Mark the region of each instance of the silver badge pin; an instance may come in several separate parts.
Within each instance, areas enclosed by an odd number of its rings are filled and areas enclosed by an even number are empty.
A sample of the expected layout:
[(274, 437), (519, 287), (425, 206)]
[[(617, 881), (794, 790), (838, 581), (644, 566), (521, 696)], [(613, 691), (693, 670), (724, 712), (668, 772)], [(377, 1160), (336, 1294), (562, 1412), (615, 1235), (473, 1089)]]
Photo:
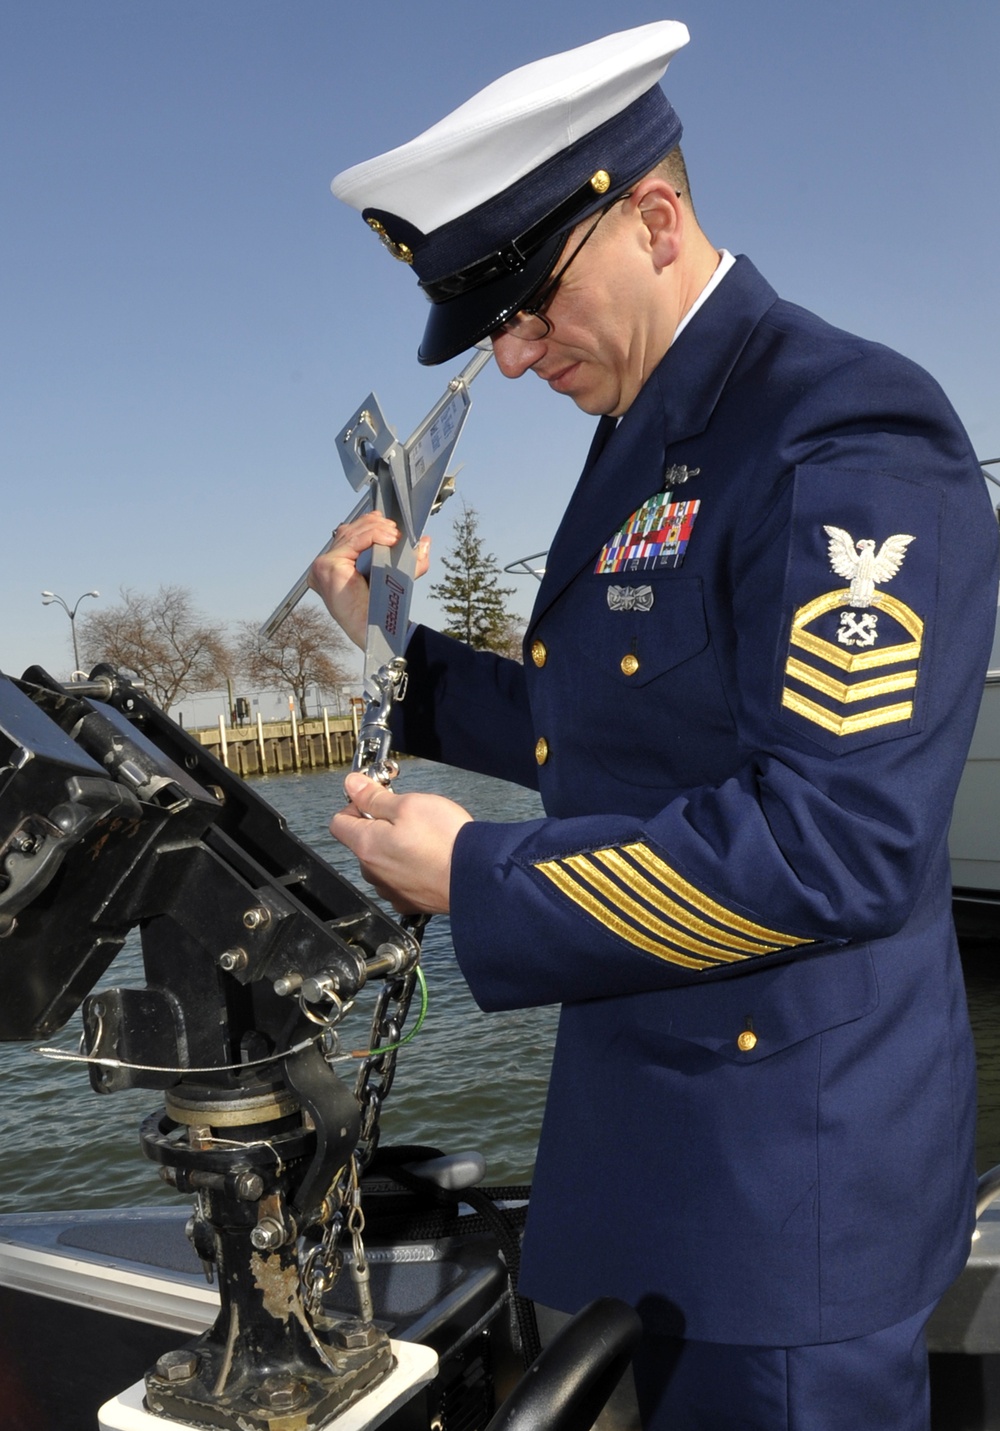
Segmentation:
[(672, 464), (664, 470), (664, 488), (669, 489), (684, 484), (687, 480), (700, 474), (700, 467), (689, 467), (685, 464)]
[(636, 587), (610, 585), (607, 590), (607, 603), (611, 611), (636, 611), (645, 612), (650, 610), (654, 601), (653, 589), (648, 585)]

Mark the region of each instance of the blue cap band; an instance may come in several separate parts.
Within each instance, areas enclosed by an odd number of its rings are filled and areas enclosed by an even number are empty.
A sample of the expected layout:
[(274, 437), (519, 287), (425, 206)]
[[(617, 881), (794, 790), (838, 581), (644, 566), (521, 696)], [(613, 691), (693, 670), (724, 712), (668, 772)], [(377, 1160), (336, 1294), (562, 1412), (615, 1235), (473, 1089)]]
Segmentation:
[[(377, 209), (364, 209), (364, 218), (377, 221), (393, 244), (404, 245), (412, 257), (412, 267), (423, 285), (432, 287), (472, 269), (462, 287), (480, 287), (516, 270), (519, 256), (525, 259), (555, 234), (566, 231), (629, 188), (678, 144), (682, 131), (680, 120), (661, 88), (657, 84), (616, 115), (484, 203), (426, 235), (401, 218)], [(589, 182), (600, 169), (606, 172), (611, 181), (599, 191)]]

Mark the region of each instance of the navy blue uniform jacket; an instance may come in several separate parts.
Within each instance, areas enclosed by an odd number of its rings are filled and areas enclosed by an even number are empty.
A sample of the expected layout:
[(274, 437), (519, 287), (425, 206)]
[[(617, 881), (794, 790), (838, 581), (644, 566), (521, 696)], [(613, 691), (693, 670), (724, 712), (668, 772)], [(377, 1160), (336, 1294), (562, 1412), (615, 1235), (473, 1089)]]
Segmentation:
[(618, 426), (603, 418), (585, 469), (552, 546), (519, 666), (418, 628), (408, 650), (410, 677), (400, 734), (403, 749), (539, 788), (548, 817), (528, 824), (471, 823), (458, 834), (451, 885), (455, 954), (483, 1009), (562, 1004), (524, 1252), (522, 1291), (567, 1311), (602, 1293), (638, 1303), (649, 1324), (708, 1340), (781, 1346), (844, 1339), (895, 1323), (930, 1303), (959, 1271), (968, 1252), (973, 1191), (974, 1062), (951, 915), (946, 832), (981, 693), (996, 605), (996, 524), (968, 438), (935, 382), (910, 362), (781, 301), (748, 261), (741, 258), (671, 348)]

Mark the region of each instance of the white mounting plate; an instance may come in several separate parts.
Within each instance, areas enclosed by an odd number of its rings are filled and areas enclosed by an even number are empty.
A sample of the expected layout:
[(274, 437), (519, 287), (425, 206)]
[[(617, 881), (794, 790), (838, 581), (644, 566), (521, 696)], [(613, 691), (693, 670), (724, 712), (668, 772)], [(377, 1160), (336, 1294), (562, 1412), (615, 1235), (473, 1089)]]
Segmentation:
[[(371, 1391), (344, 1412), (325, 1423), (323, 1431), (373, 1431), (421, 1388), (433, 1380), (437, 1372), (438, 1356), (433, 1350), (420, 1344), (392, 1340), (391, 1345), (396, 1361), (393, 1371)], [(144, 1383), (140, 1381), (106, 1403), (98, 1412), (99, 1431), (170, 1431), (186, 1431), (189, 1425), (149, 1413), (143, 1406)]]

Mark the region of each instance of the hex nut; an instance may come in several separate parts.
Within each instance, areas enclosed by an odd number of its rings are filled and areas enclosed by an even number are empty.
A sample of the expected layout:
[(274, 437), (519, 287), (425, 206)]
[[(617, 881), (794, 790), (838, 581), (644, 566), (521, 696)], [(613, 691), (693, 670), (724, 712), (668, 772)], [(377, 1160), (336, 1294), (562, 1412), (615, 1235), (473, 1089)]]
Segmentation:
[(254, 1392), (254, 1399), (261, 1405), (273, 1411), (292, 1411), (301, 1405), (308, 1397), (308, 1389), (302, 1381), (288, 1380), (286, 1381), (267, 1381)]
[(353, 1319), (339, 1322), (332, 1328), (332, 1337), (342, 1348), (351, 1350), (373, 1347), (380, 1338), (380, 1333), (373, 1323)]
[(260, 1220), (252, 1230), (250, 1236), (251, 1243), (258, 1251), (267, 1251), (274, 1250), (282, 1246), (285, 1239), (284, 1229), (275, 1219), (265, 1217)]
[(235, 1192), (238, 1199), (245, 1201), (259, 1201), (263, 1194), (264, 1188), (264, 1181), (260, 1174), (250, 1171), (245, 1171), (238, 1174), (235, 1184)]
[(155, 1364), (155, 1375), (162, 1380), (172, 1382), (186, 1381), (194, 1377), (198, 1370), (199, 1360), (197, 1353), (182, 1348), (162, 1354)]

